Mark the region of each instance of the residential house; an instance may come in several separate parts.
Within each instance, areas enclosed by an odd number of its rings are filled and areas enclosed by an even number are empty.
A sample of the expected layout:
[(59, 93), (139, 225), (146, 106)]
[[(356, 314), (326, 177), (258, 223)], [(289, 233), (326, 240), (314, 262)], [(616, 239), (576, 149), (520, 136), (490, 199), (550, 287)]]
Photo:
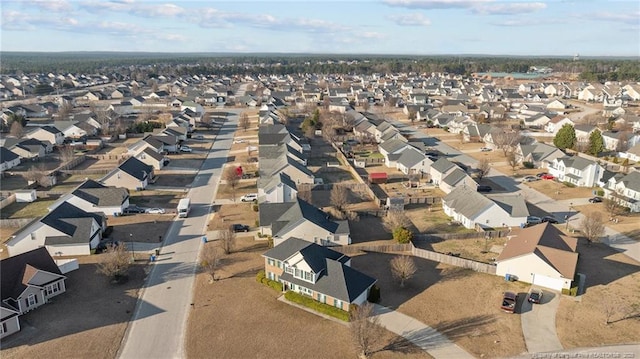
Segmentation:
[(443, 209), (445, 214), (469, 229), (488, 229), (502, 227), (518, 227), (525, 223), (529, 214), (523, 195), (515, 194), (505, 194), (489, 195), (485, 196), (477, 191), (475, 187), (464, 186), (460, 186), (455, 188), (443, 198)]
[(19, 315), (26, 313), (48, 303), (50, 299), (66, 291), (65, 277), (61, 272), (46, 248), (42, 247), (1, 260), (0, 265), (1, 269), (0, 274), (0, 339), (20, 331)]
[(264, 235), (273, 237), (275, 247), (290, 237), (304, 238), (302, 239), (325, 246), (338, 245), (346, 245), (351, 244), (350, 234), (348, 221), (344, 220), (332, 220), (328, 215), (318, 208), (299, 198), (292, 202), (276, 203), (259, 203), (259, 214), (260, 232)]
[(450, 173), (455, 169), (458, 168), (455, 164), (443, 157), (431, 164), (429, 173), (432, 180), (435, 185), (439, 185), (443, 178)]
[(540, 113), (524, 119), (524, 126), (527, 128), (535, 128), (537, 129), (544, 128), (551, 119), (546, 114)]
[(310, 297), (317, 301), (327, 304), (346, 311), (350, 310), (352, 304), (359, 305), (366, 303), (371, 287), (375, 284), (376, 280), (350, 267), (351, 258), (341, 253), (305, 240), (297, 238), (290, 238), (264, 253), (265, 263), (265, 274), (269, 279), (282, 282), (284, 291), (293, 291)]
[(8, 170), (19, 165), (20, 165), (20, 159), (19, 155), (4, 147), (0, 147), (0, 173)]
[(604, 171), (603, 167), (594, 161), (578, 156), (563, 156), (552, 160), (547, 167), (549, 173), (562, 182), (568, 182), (580, 187), (595, 187), (600, 179)]
[(631, 161), (636, 162), (640, 162), (640, 143), (638, 143), (625, 152), (620, 152), (618, 155), (622, 158), (628, 158), (630, 162)]
[(44, 142), (47, 141), (55, 146), (63, 145), (65, 137), (62, 131), (53, 126), (46, 125), (46, 126), (37, 127), (33, 130), (25, 134), (25, 137), (30, 138), (34, 138)]
[(418, 150), (413, 147), (407, 147), (400, 153), (400, 157), (396, 161), (396, 168), (406, 175), (413, 174), (421, 174), (419, 175), (429, 174), (431, 164), (434, 162), (424, 154), (425, 153)]
[(621, 205), (630, 209), (631, 212), (640, 212), (640, 172), (636, 171), (633, 171), (628, 174), (618, 174), (610, 178), (605, 187), (603, 188), (605, 192), (605, 197), (614, 200)]
[(536, 142), (536, 143), (529, 145), (525, 145), (519, 144), (516, 148), (515, 152), (518, 163), (531, 162), (535, 168), (544, 168), (555, 159), (565, 156), (566, 154), (556, 147), (548, 144)]
[(475, 189), (477, 188), (477, 184), (467, 173), (457, 166), (454, 169), (445, 175), (444, 175), (438, 186), (444, 193), (450, 193), (454, 188), (462, 186), (466, 186)]
[(577, 238), (565, 235), (550, 223), (543, 223), (531, 227), (514, 229), (508, 236), (508, 240), (496, 261), (496, 275), (504, 277), (508, 274), (519, 281), (559, 291), (563, 289), (570, 289), (575, 276), (578, 259), (577, 246)]
[(163, 153), (159, 153), (150, 148), (145, 148), (144, 150), (136, 154), (134, 157), (138, 159), (142, 162), (153, 167), (155, 171), (156, 170), (160, 170), (166, 166), (169, 162), (169, 159), (164, 157)]
[(576, 138), (578, 142), (588, 142), (590, 137), (591, 133), (597, 129), (597, 127), (593, 125), (585, 124), (581, 124), (579, 125), (574, 125), (575, 132), (576, 134)]
[(100, 181), (107, 186), (122, 187), (132, 190), (141, 190), (145, 189), (152, 179), (154, 174), (154, 170), (152, 166), (146, 164), (135, 157), (131, 157), (124, 162), (115, 169), (110, 172), (104, 177)]
[(546, 132), (553, 134), (555, 136), (560, 129), (566, 124), (568, 124), (572, 126), (575, 126), (575, 124), (572, 120), (567, 117), (560, 115), (559, 115), (550, 119), (550, 121), (546, 124), (544, 128)]
[(378, 150), (385, 160), (385, 165), (388, 167), (396, 167), (396, 162), (402, 152), (406, 149), (412, 147), (405, 140), (399, 139), (392, 139), (382, 143), (378, 145)]
[(11, 151), (19, 156), (21, 160), (29, 160), (27, 159), (36, 160), (45, 157), (45, 151), (46, 147), (42, 143), (42, 142), (36, 139), (26, 139), (19, 142), (11, 147)]
[(129, 192), (126, 188), (109, 187), (90, 179), (87, 179), (70, 193), (63, 196), (48, 208), (51, 211), (63, 203), (67, 202), (86, 212), (101, 212), (108, 215), (118, 215), (122, 214), (125, 208), (129, 207), (130, 201)]
[(7, 242), (7, 248), (10, 256), (21, 254), (40, 247), (46, 247), (50, 254), (63, 256), (88, 255), (96, 248), (102, 238), (102, 234), (106, 228), (105, 214), (98, 212), (87, 212), (67, 202), (63, 202), (42, 218), (24, 227)]
[(150, 149), (154, 152), (161, 153), (165, 150), (163, 142), (162, 142), (155, 138), (156, 136), (149, 134), (140, 140), (129, 146), (127, 153), (134, 156), (140, 153), (146, 149)]
[(281, 172), (264, 180), (259, 179), (258, 192), (258, 199), (259, 203), (267, 202), (278, 203), (296, 201), (298, 191), (296, 183), (285, 173)]

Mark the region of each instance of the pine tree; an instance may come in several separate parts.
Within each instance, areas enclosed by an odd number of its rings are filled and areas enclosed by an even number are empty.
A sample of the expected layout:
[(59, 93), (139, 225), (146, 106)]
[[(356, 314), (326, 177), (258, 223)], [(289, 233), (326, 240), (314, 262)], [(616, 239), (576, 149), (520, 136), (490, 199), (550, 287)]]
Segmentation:
[(597, 129), (591, 133), (591, 134), (589, 138), (589, 146), (588, 151), (590, 155), (596, 156), (605, 150), (603, 137), (602, 136), (601, 132)]
[(553, 142), (555, 146), (562, 150), (573, 148), (577, 141), (575, 130), (573, 126), (569, 124), (565, 124), (558, 132), (554, 138)]

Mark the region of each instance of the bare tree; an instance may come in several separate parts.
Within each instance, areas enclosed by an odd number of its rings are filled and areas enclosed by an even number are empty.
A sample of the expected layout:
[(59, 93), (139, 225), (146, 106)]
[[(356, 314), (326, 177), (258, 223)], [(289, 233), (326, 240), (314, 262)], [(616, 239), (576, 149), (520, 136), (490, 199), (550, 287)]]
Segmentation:
[(249, 118), (246, 112), (242, 112), (239, 118), (239, 125), (246, 133), (246, 131), (249, 127), (251, 123)]
[(489, 172), (491, 168), (491, 166), (489, 160), (485, 158), (482, 158), (478, 163), (476, 175), (478, 182), (482, 180)]
[(493, 141), (496, 146), (503, 151), (505, 158), (509, 152), (513, 151), (514, 147), (519, 143), (520, 137), (520, 132), (516, 130), (504, 130), (498, 131), (492, 133)]
[(385, 216), (382, 220), (382, 223), (385, 228), (391, 232), (398, 228), (408, 228), (411, 224), (410, 220), (403, 211), (399, 210), (389, 210)]
[(603, 204), (608, 213), (610, 217), (614, 217), (619, 213), (622, 208), (622, 207), (618, 202), (611, 198), (606, 198), (604, 199), (603, 200)]
[(10, 128), (10, 135), (14, 137), (19, 139), (23, 137), (24, 131), (22, 124), (18, 121), (13, 121)]
[(353, 343), (358, 353), (359, 358), (366, 359), (374, 352), (374, 348), (377, 346), (381, 336), (381, 328), (379, 324), (379, 318), (373, 316), (374, 312), (374, 306), (370, 303), (366, 302), (351, 311), (350, 316), (350, 330)]
[(341, 212), (344, 210), (345, 206), (349, 204), (348, 191), (346, 187), (341, 185), (334, 185), (330, 193), (330, 202), (337, 210)]
[(228, 166), (224, 171), (222, 177), (231, 188), (232, 199), (235, 201), (236, 195), (236, 190), (239, 183), (240, 177), (238, 173), (236, 168), (232, 166)]
[(310, 189), (306, 188), (301, 188), (303, 189), (299, 189), (297, 194), (298, 198), (299, 198), (305, 201), (305, 202), (312, 203), (312, 193)]
[(221, 225), (218, 231), (218, 238), (220, 242), (221, 247), (226, 254), (230, 254), (234, 250), (235, 246), (236, 238), (236, 233), (230, 225)]
[(514, 151), (509, 151), (506, 156), (509, 166), (511, 166), (513, 172), (514, 171), (515, 171), (518, 166), (519, 163), (515, 154)]
[(98, 264), (98, 271), (103, 274), (116, 280), (119, 280), (127, 275), (128, 270), (131, 264), (132, 259), (131, 255), (127, 251), (124, 243), (119, 243), (121, 244), (109, 246), (105, 254), (104, 253), (101, 260)]
[(399, 255), (390, 260), (390, 265), (392, 276), (400, 282), (400, 287), (404, 287), (405, 282), (411, 278), (415, 273), (417, 269), (413, 258), (409, 256), (405, 255)]
[(600, 212), (587, 212), (584, 216), (580, 224), (580, 229), (583, 234), (589, 243), (598, 242), (605, 231), (604, 221)]
[(63, 163), (66, 163), (72, 160), (75, 156), (75, 152), (72, 146), (66, 145), (67, 146), (59, 147), (59, 152), (60, 158)]
[(57, 113), (57, 118), (60, 120), (66, 120), (70, 115), (73, 109), (73, 105), (69, 102), (65, 102), (60, 106), (59, 107)]
[(219, 252), (216, 247), (210, 246), (205, 246), (201, 254), (200, 264), (200, 268), (210, 276), (209, 282), (212, 283), (217, 280), (216, 277), (216, 273), (219, 266), (220, 258)]

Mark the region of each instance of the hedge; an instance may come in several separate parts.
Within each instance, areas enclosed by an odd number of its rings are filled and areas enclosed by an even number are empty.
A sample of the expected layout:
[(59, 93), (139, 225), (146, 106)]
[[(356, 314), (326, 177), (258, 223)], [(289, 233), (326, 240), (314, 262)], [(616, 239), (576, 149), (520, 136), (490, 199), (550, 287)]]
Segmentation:
[(290, 301), (307, 307), (316, 311), (320, 313), (326, 314), (341, 320), (348, 322), (350, 317), (349, 312), (343, 310), (324, 303), (322, 303), (307, 296), (291, 291), (287, 291), (285, 294), (285, 298)]
[(575, 287), (571, 287), (571, 289), (562, 288), (562, 294), (567, 295), (573, 296), (577, 296), (578, 288), (577, 286), (573, 286)]
[(564, 181), (563, 184), (567, 187), (571, 188), (575, 188), (576, 186), (576, 185), (570, 182), (566, 181)]
[(272, 288), (277, 291), (282, 292), (284, 288), (283, 289), (283, 284), (277, 281), (272, 280), (268, 279), (265, 275), (265, 270), (261, 270), (257, 273), (256, 277), (256, 281)]
[(534, 167), (534, 163), (525, 161), (524, 163), (523, 161), (523, 167), (527, 168), (528, 169), (533, 169)]

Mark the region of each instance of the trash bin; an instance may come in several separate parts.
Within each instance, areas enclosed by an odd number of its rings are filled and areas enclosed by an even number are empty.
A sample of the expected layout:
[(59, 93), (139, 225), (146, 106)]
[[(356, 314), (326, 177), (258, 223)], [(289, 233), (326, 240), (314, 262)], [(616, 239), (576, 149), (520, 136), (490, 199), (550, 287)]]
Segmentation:
[(510, 281), (511, 277), (511, 276), (510, 274), (506, 274), (505, 277), (505, 281)]
[(205, 236), (202, 237), (202, 242), (205, 243), (207, 243), (207, 237)]
[(160, 249), (155, 249), (155, 256), (159, 256), (160, 254)]
[(153, 262), (155, 262), (156, 258), (156, 257), (157, 256), (152, 254), (150, 257), (150, 261)]

